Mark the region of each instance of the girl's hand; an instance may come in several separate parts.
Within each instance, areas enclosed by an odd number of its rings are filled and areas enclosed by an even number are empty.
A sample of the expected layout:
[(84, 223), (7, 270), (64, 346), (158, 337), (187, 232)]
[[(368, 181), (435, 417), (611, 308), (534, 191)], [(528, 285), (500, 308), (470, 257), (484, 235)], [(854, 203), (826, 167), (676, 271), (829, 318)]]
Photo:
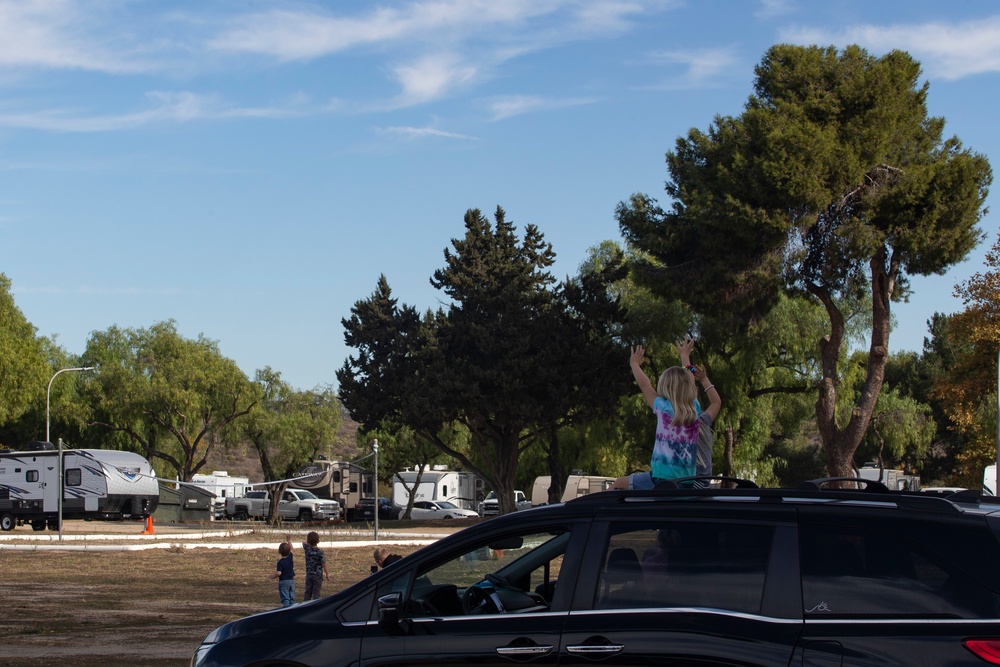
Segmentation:
[(638, 345), (631, 348), (630, 363), (631, 366), (636, 366), (641, 367), (644, 361), (644, 349), (642, 345)]

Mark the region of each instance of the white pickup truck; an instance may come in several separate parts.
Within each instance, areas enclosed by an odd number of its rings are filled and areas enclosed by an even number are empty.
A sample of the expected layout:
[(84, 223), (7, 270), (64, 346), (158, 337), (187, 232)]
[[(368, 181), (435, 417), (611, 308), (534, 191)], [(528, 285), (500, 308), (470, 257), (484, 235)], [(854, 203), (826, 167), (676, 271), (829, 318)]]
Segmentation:
[[(311, 492), (303, 489), (286, 489), (278, 505), (278, 514), (281, 519), (306, 521), (323, 520), (336, 520), (341, 518), (341, 509), (338, 502), (334, 500), (321, 499)], [(226, 517), (235, 520), (246, 520), (252, 518), (262, 519), (268, 516), (270, 499), (269, 492), (265, 491), (249, 491), (242, 497), (226, 499)]]
[[(499, 500), (494, 491), (491, 491), (478, 506), (478, 514), (483, 517), (500, 515)], [(531, 501), (527, 499), (525, 493), (519, 490), (515, 490), (515, 511), (532, 508)]]

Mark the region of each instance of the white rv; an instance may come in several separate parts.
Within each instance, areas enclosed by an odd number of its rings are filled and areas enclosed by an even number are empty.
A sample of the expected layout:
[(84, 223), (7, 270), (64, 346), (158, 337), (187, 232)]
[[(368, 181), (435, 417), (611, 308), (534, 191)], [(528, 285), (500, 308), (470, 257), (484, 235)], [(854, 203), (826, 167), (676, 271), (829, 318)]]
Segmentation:
[[(449, 501), (461, 508), (476, 511), (479, 500), (483, 492), (483, 480), (474, 473), (448, 470), (445, 466), (434, 466), (429, 470), (425, 470), (420, 477), (420, 482), (415, 491), (413, 501)], [(393, 486), (393, 504), (405, 508), (409, 501), (409, 491), (416, 482), (418, 471), (410, 469), (396, 473)]]
[[(567, 482), (560, 502), (565, 502), (584, 495), (608, 490), (616, 478), (609, 477), (576, 474), (572, 474), (567, 477)], [(534, 481), (531, 498), (531, 506), (548, 505), (548, 490), (551, 484), (551, 476), (539, 476)]]
[(997, 490), (997, 468), (996, 463), (985, 467), (983, 479), (983, 494), (995, 496), (998, 495)]
[(212, 474), (197, 474), (193, 475), (190, 483), (203, 487), (215, 495), (213, 502), (213, 519), (224, 519), (227, 498), (235, 498), (244, 496), (250, 485), (249, 478), (241, 476), (230, 476), (227, 471), (212, 471)]
[[(64, 476), (62, 482), (63, 489), (62, 512), (63, 519), (90, 519), (113, 520), (127, 518), (146, 518), (154, 513), (159, 500), (159, 489), (155, 474), (149, 462), (138, 454), (115, 450), (67, 449), (62, 451)], [(50, 443), (41, 443), (38, 450), (17, 452), (8, 450), (0, 450), (0, 528), (7, 532), (22, 524), (30, 524), (34, 530), (58, 529), (59, 491), (58, 453)]]

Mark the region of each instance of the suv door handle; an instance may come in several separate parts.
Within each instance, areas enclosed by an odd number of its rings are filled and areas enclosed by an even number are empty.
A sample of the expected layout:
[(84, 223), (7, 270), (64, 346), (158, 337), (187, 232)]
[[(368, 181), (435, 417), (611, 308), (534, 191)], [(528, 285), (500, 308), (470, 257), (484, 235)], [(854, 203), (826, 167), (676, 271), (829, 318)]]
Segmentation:
[(585, 655), (608, 655), (621, 652), (624, 648), (624, 644), (614, 644), (602, 637), (592, 638), (595, 643), (589, 644), (573, 645), (569, 645), (565, 648), (569, 653)]
[(551, 652), (554, 647), (553, 645), (529, 645), (527, 646), (517, 646), (497, 647), (496, 651), (499, 655), (504, 656), (533, 655), (538, 655)]

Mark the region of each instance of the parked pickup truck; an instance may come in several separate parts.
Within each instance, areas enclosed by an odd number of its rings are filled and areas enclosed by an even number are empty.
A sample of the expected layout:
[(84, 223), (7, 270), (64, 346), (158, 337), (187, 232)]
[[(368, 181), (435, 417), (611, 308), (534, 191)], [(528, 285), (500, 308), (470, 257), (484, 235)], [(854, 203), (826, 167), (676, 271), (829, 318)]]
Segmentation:
[[(278, 505), (278, 514), (281, 519), (306, 521), (321, 520), (335, 520), (341, 518), (341, 509), (338, 502), (334, 500), (320, 499), (310, 491), (299, 489), (286, 489)], [(226, 517), (235, 520), (246, 520), (252, 518), (267, 518), (270, 500), (269, 491), (248, 491), (243, 497), (226, 499)]]
[[(491, 491), (482, 502), (479, 503), (478, 510), (479, 515), (484, 517), (489, 516), (495, 516), (499, 515), (499, 500), (494, 491)], [(519, 490), (515, 490), (515, 510), (529, 509), (532, 506), (530, 500), (527, 499), (524, 492)]]

